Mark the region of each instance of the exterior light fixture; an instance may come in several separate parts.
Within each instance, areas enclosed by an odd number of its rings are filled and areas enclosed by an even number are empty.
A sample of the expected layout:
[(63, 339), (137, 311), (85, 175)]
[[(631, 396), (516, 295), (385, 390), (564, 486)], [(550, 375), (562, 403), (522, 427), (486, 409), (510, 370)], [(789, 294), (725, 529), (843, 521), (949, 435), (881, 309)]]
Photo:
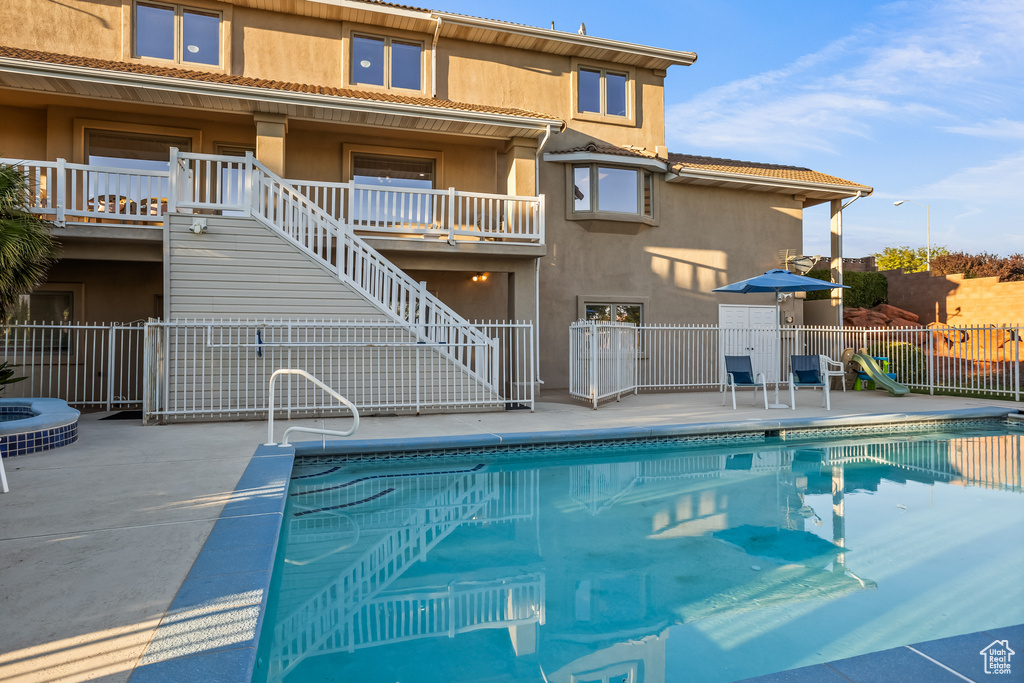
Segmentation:
[(476, 273), (471, 278), (473, 282), (483, 282), (487, 280), (488, 276), (486, 273)]
[(926, 226), (927, 236), (926, 259), (926, 269), (930, 271), (931, 252), (930, 251), (930, 206), (928, 205), (922, 204), (913, 200), (899, 200), (894, 202), (894, 206), (899, 206), (906, 202), (910, 202), (926, 208)]

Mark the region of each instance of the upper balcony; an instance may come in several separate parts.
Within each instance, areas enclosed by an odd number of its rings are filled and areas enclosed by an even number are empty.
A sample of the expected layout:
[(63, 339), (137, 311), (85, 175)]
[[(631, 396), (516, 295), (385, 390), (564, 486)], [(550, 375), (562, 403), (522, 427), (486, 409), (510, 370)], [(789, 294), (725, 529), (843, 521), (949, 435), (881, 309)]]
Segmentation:
[[(30, 210), (62, 227), (62, 236), (161, 240), (165, 214), (177, 212), (246, 215), (252, 198), (253, 168), (247, 157), (182, 153), (172, 150), (168, 171), (70, 163), (63, 159), (45, 162), (0, 158), (0, 162), (19, 168), (30, 186)], [(286, 182), (346, 228), (367, 239), (388, 240), (389, 249), (416, 248), (413, 243), (456, 246), (468, 243), (489, 243), (495, 246), (544, 246), (544, 197), (517, 196), (448, 190), (397, 188), (358, 184), (292, 180)]]

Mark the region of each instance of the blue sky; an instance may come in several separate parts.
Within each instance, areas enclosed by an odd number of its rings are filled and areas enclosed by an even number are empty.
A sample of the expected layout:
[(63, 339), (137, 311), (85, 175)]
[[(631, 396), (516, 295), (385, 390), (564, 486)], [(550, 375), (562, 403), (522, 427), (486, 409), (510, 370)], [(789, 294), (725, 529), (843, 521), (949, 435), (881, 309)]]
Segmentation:
[[(667, 138), (670, 151), (802, 166), (874, 187), (876, 193), (853, 204), (844, 213), (845, 255), (862, 256), (890, 245), (926, 246), (926, 210), (910, 202), (894, 208), (893, 201), (906, 198), (931, 207), (931, 244), (972, 252), (986, 251), (1004, 255), (1024, 251), (1024, 3), (1020, 0), (909, 0), (896, 2), (797, 0), (719, 0), (628, 3), (588, 0), (495, 2), (478, 0), (448, 0), (438, 9), (533, 25), (575, 32), (583, 20), (590, 35), (698, 53), (698, 61), (690, 67), (670, 67), (666, 81)], [(805, 211), (805, 253), (829, 253), (827, 205)]]

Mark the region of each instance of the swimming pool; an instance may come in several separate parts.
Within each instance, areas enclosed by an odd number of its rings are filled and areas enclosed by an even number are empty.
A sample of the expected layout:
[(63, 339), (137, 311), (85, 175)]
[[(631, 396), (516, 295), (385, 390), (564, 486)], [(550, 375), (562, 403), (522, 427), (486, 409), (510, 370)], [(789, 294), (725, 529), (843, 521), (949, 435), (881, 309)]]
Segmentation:
[(296, 460), (253, 681), (614, 681), (736, 680), (925, 640), (1024, 622), (1024, 590), (1018, 578), (1024, 559), (1020, 432), (995, 424), (968, 423), (937, 432), (831, 438), (826, 442), (797, 438), (739, 438), (727, 443), (665, 439), (653, 444), (564, 445), (550, 450), (470, 451), (459, 457), (395, 458), (389, 462), (322, 457)]

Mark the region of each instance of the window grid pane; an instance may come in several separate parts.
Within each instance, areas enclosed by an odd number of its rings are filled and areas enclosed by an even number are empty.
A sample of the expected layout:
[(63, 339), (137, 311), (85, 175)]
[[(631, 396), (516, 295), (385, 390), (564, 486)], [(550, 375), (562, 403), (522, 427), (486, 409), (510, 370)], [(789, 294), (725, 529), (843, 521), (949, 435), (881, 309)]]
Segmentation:
[(606, 105), (605, 114), (613, 116), (626, 116), (626, 94), (627, 76), (623, 74), (607, 73), (605, 77)]
[(384, 86), (384, 73), (385, 43), (384, 39), (373, 38), (360, 36), (352, 36), (352, 82), (356, 84), (363, 84)]
[(644, 172), (644, 182), (643, 195), (644, 207), (643, 215), (647, 217), (653, 217), (653, 174), (649, 172)]
[(220, 21), (219, 15), (189, 10), (183, 10), (183, 22), (182, 61), (187, 62), (211, 65), (218, 65), (220, 61), (220, 50), (219, 43)]
[(600, 321), (611, 322), (611, 304), (586, 304), (586, 320), (591, 321)]
[(422, 49), (421, 45), (397, 42), (391, 42), (391, 87), (416, 90), (421, 90), (421, 81)]
[(578, 166), (573, 168), (574, 186), (573, 190), (574, 212), (583, 212), (590, 211), (592, 207), (590, 196), (591, 195), (590, 166)]
[(580, 112), (584, 112), (601, 113), (601, 72), (584, 69), (580, 69), (578, 81), (578, 106)]
[(599, 167), (598, 172), (598, 210), (601, 211), (639, 214), (638, 181), (637, 170)]
[(148, 5), (140, 3), (136, 6), (135, 40), (136, 44), (136, 54), (141, 57), (151, 57), (170, 60), (174, 59), (175, 27), (175, 10), (171, 7)]

